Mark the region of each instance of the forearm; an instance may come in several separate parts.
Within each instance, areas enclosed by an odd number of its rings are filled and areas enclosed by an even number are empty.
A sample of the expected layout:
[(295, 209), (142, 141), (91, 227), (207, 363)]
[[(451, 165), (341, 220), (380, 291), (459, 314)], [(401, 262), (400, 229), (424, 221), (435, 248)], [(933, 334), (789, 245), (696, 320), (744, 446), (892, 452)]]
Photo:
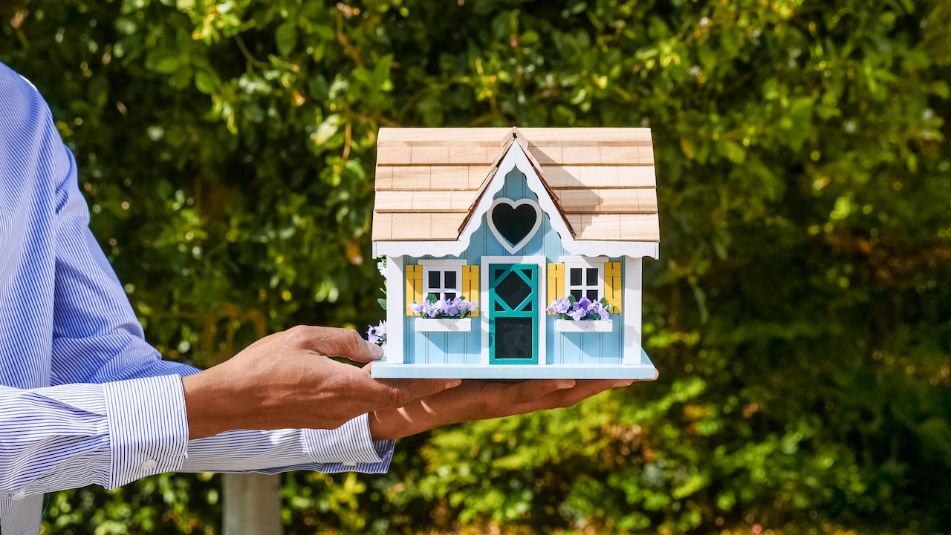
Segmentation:
[[(256, 407), (255, 393), (262, 389), (242, 387), (239, 378), (231, 377), (228, 370), (219, 368), (184, 377), (182, 381), (190, 436), (188, 459), (182, 469), (186, 471), (207, 471), (224, 472), (247, 471), (284, 471), (292, 469), (307, 469), (328, 472), (347, 470), (377, 473), (387, 471), (394, 444), (382, 441), (373, 442), (366, 415), (359, 416), (334, 429), (294, 429), (250, 430), (260, 423), (246, 414), (248, 407)], [(320, 410), (319, 406), (309, 410)]]
[[(254, 430), (266, 424), (268, 429), (281, 426), (279, 422), (259, 422), (251, 410), (261, 402), (254, 397), (267, 389), (264, 385), (243, 383), (241, 374), (221, 366), (203, 371), (177, 362), (161, 360), (157, 352), (142, 340), (125, 331), (119, 331), (107, 336), (117, 344), (103, 344), (104, 337), (56, 343), (58, 348), (102, 353), (104, 347), (118, 346), (143, 356), (123, 367), (105, 366), (86, 378), (102, 382), (117, 378), (180, 375), (185, 414), (179, 415), (188, 427), (188, 459), (178, 470), (190, 472), (209, 471), (241, 472), (246, 471), (285, 471), (294, 469), (315, 470), (327, 472), (350, 470), (365, 472), (386, 472), (394, 445), (382, 442), (374, 443), (370, 436), (365, 415), (354, 419), (334, 430), (296, 429)], [(61, 358), (63, 362), (83, 362), (82, 358)], [(83, 375), (77, 368), (71, 375)]]

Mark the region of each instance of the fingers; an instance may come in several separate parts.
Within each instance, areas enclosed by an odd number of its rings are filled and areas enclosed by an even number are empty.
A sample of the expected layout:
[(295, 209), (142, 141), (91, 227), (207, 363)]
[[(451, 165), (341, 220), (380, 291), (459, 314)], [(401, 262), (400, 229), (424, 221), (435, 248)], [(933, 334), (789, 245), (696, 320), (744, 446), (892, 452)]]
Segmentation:
[(627, 381), (607, 380), (590, 380), (586, 381), (580, 381), (575, 388), (564, 392), (562, 396), (562, 406), (571, 406), (587, 398), (616, 387), (631, 384)]
[(575, 386), (576, 382), (571, 379), (555, 379), (551, 380), (530, 380), (508, 385), (500, 397), (513, 404), (518, 405), (531, 402), (561, 390), (569, 389)]
[(423, 379), (375, 380), (369, 379), (374, 384), (375, 395), (379, 396), (383, 405), (395, 408), (402, 407), (413, 401), (436, 394), (450, 388), (458, 387), (463, 382), (459, 379)]
[(544, 397), (529, 403), (522, 409), (530, 411), (558, 408), (562, 408), (572, 406), (583, 400), (610, 389), (629, 385), (634, 381), (628, 380), (583, 380), (581, 381), (576, 381), (576, 385), (572, 388), (554, 392)]
[(304, 348), (329, 357), (344, 357), (354, 361), (367, 362), (378, 360), (383, 357), (383, 349), (379, 346), (363, 339), (355, 330), (342, 328), (300, 325), (292, 328), (287, 331), (294, 341)]

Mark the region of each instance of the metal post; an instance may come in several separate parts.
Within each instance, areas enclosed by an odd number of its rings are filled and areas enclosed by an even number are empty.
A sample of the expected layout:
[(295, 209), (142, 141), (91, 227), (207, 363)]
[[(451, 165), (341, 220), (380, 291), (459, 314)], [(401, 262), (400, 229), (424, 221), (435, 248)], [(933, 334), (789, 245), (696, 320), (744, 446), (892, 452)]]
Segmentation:
[(281, 505), (279, 492), (281, 476), (261, 474), (223, 474), (223, 535), (282, 535), (283, 531), (281, 521)]

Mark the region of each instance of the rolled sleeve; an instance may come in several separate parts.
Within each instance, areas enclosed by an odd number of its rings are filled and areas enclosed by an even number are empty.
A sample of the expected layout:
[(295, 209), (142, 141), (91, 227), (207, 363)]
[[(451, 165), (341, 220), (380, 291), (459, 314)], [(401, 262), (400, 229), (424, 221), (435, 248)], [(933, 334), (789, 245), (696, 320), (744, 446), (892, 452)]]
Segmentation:
[(178, 374), (121, 381), (103, 384), (109, 430), (111, 459), (111, 474), (109, 487), (114, 488), (148, 475), (179, 470), (186, 459), (188, 444), (188, 428), (184, 394), (181, 379)]
[(362, 415), (347, 422), (338, 429), (330, 430), (310, 429), (304, 430), (304, 446), (314, 462), (325, 464), (323, 471), (331, 472), (346, 471), (354, 471), (368, 473), (383, 473), (387, 471), (390, 463), (395, 445), (394, 441), (374, 441), (370, 433), (367, 415)]

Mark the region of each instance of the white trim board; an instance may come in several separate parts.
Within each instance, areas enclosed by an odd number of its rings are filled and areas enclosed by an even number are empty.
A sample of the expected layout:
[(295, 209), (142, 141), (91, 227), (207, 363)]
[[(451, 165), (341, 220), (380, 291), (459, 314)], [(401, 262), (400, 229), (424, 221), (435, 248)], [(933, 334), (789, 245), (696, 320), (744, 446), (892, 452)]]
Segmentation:
[(460, 267), (466, 265), (466, 259), (430, 259), (424, 258), (418, 260), (417, 263), (425, 267), (427, 266), (448, 268), (453, 267)]
[(524, 365), (442, 365), (420, 364), (393, 365), (385, 362), (376, 364), (371, 368), (373, 378), (432, 378), (437, 379), (448, 378), (471, 379), (618, 379), (657, 380), (658, 372), (646, 353), (641, 352), (637, 359), (639, 363), (635, 365), (598, 365), (594, 364), (576, 365), (550, 365), (546, 366)]
[(492, 206), (495, 196), (504, 186), (506, 175), (516, 168), (526, 176), (526, 182), (529, 188), (538, 198), (539, 207), (549, 216), (553, 229), (557, 232), (565, 250), (574, 255), (601, 256), (619, 257), (623, 256), (659, 258), (659, 243), (655, 242), (593, 240), (575, 240), (551, 197), (541, 181), (523, 148), (519, 143), (512, 143), (499, 164), (494, 176), (486, 187), (457, 240), (374, 241), (372, 245), (374, 256), (392, 255), (425, 256), (460, 256), (469, 245), (472, 236), (478, 229), (484, 216)]
[(566, 264), (585, 265), (589, 267), (596, 267), (601, 266), (611, 260), (606, 256), (579, 256), (564, 256), (560, 257), (559, 261)]
[(623, 334), (623, 351), (622, 364), (627, 365), (639, 364), (642, 353), (646, 356), (642, 348), (642, 269), (643, 259), (625, 257), (623, 282), (624, 287), (623, 304), (624, 329)]
[(404, 256), (392, 256), (386, 258), (386, 294), (387, 306), (386, 310), (387, 330), (387, 342), (384, 350), (385, 356), (383, 360), (387, 363), (403, 365), (404, 359), (404, 330), (406, 326), (405, 317), (404, 290)]

